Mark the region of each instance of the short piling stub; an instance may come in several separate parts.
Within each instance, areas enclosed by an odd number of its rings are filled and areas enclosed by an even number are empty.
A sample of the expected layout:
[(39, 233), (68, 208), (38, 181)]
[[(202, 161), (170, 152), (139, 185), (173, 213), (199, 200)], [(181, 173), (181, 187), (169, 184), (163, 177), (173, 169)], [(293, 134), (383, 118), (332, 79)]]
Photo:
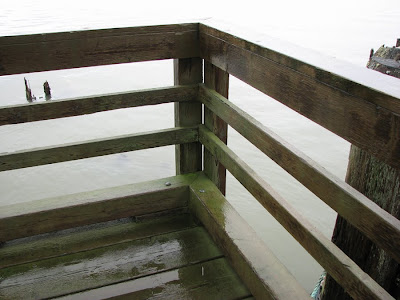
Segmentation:
[(47, 80), (46, 80), (43, 85), (45, 96), (46, 100), (50, 100), (51, 98), (51, 89)]

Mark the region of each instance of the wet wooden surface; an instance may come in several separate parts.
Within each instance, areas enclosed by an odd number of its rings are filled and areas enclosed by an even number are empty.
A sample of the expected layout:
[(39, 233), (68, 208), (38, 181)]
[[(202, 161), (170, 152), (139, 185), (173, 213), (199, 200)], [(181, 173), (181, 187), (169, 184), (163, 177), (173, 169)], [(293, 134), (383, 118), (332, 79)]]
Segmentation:
[(189, 206), (191, 210), (202, 223), (227, 257), (243, 281), (257, 299), (309, 299), (309, 295), (271, 251), (261, 240), (253, 230), (247, 223), (236, 211), (225, 198), (213, 182), (204, 175), (200, 175), (190, 186), (191, 192)]
[(178, 144), (196, 143), (198, 140), (198, 132), (197, 127), (182, 128), (177, 127), (169, 129), (165, 129), (143, 133), (136, 133), (84, 141), (53, 146), (42, 147), (24, 150), (8, 153), (0, 154), (0, 171), (4, 171), (67, 161), (120, 153)]
[[(372, 240), (400, 262), (400, 240), (396, 237), (400, 236), (400, 221), (382, 209), (365, 196), (331, 173), (269, 129), (232, 103), (220, 95), (202, 85), (199, 94), (199, 100), (241, 134), (258, 148), (332, 208)], [(379, 228), (379, 232), (375, 229)]]
[(197, 85), (180, 86), (176, 86), (124, 92), (95, 95), (82, 97), (31, 103), (26, 104), (12, 105), (0, 107), (0, 125), (13, 124), (67, 117), (82, 115), (111, 110), (149, 105), (154, 105), (172, 102), (181, 102), (194, 101), (197, 95), (198, 87)]
[(338, 135), (396, 168), (400, 168), (400, 137), (398, 133), (400, 129), (400, 107), (396, 98), (355, 83), (325, 71), (262, 47), (232, 35), (204, 25), (200, 25), (200, 47), (201, 57), (218, 67), (243, 81)]
[(198, 174), (188, 174), (151, 181), (126, 185), (99, 190), (33, 201), (28, 204), (24, 203), (2, 206), (0, 210), (0, 241), (5, 241), (80, 226), (123, 218), (165, 211), (186, 206), (189, 190), (188, 185), (196, 178)]
[[(176, 175), (199, 171), (202, 169), (202, 148), (200, 143), (197, 142), (175, 145), (175, 157)], [(174, 59), (174, 85), (189, 85), (201, 83), (203, 79), (202, 76), (203, 64), (202, 59), (195, 57), (194, 58), (178, 59)], [(174, 121), (175, 127), (195, 126), (202, 123), (202, 105), (198, 102), (176, 102), (174, 105)]]
[(204, 145), (259, 202), (314, 258), (340, 285), (344, 287), (351, 296), (356, 299), (393, 299), (390, 295), (348, 257), (297, 211), (265, 181), (252, 169), (202, 124), (199, 128), (200, 140)]
[(198, 56), (198, 24), (186, 24), (151, 26), (97, 30), (92, 30), (68, 32), (0, 37), (0, 75), (24, 73), (91, 66), (163, 59), (194, 57)]
[[(223, 97), (228, 98), (229, 86), (229, 74), (217, 67), (205, 61), (204, 66), (204, 85), (215, 91)], [(221, 193), (225, 195), (226, 191), (226, 170), (224, 166), (215, 159), (207, 149), (204, 149), (204, 171), (207, 175), (216, 185), (220, 189)], [(206, 106), (204, 106), (204, 125), (215, 134), (226, 144), (227, 143), (228, 129), (228, 124)]]
[(19, 245), (18, 242), (3, 245), (3, 253), (9, 248), (22, 255), (30, 251), (42, 252), (41, 257), (30, 258), (30, 262), (18, 259), (13, 262), (17, 265), (0, 268), (0, 299), (32, 299), (62, 297), (69, 299), (96, 299), (100, 298), (131, 299), (243, 299), (251, 295), (212, 240), (205, 229), (198, 225), (187, 215), (178, 215), (146, 220), (142, 223), (113, 224), (105, 228), (89, 228), (88, 231), (66, 233), (60, 236), (46, 237)]

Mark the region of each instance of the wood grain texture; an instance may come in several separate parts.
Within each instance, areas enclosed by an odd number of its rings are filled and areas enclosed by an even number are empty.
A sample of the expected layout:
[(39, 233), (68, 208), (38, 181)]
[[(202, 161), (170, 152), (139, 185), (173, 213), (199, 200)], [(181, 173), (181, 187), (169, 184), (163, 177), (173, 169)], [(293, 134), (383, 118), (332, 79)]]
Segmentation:
[[(377, 105), (385, 108), (397, 114), (400, 114), (400, 104), (398, 100), (399, 95), (395, 93), (397, 97), (392, 96), (387, 93), (380, 91), (368, 86), (358, 83), (356, 79), (352, 80), (352, 75), (347, 78), (325, 70), (317, 64), (313, 65), (296, 57), (307, 56), (300, 52), (306, 51), (308, 54), (309, 50), (299, 47), (296, 48), (297, 53), (291, 53), (291, 56), (282, 53), (287, 49), (282, 49), (282, 51), (267, 48), (260, 45), (255, 42), (249, 41), (231, 33), (225, 32), (202, 23), (200, 23), (199, 28), (200, 36), (206, 34), (225, 41), (269, 60), (315, 79), (320, 82), (333, 87)], [(314, 53), (312, 54), (321, 56), (313, 61), (333, 60), (321, 53)], [(357, 74), (351, 74), (355, 77), (361, 76)], [(279, 42), (286, 46), (284, 41)], [(205, 47), (202, 43), (200, 46)]]
[(69, 32), (0, 37), (0, 75), (24, 73), (63, 69), (143, 61), (163, 59), (197, 57), (199, 52), (198, 35), (198, 24), (186, 24), (150, 26), (114, 29), (94, 30)]
[(37, 148), (26, 150), (18, 151), (11, 153), (0, 154), (0, 171), (4, 171), (41, 165), (80, 159), (125, 152), (151, 148), (177, 144), (186, 143), (192, 143), (198, 140), (198, 135), (197, 128), (175, 128), (143, 133), (118, 136), (107, 138), (98, 139), (82, 142), (71, 143), (58, 146), (53, 146)]
[(93, 290), (60, 298), (64, 300), (71, 299), (77, 300), (96, 299), (103, 297), (110, 299), (158, 300), (165, 299), (173, 300), (182, 299), (188, 299), (229, 300), (242, 299), (248, 296), (249, 292), (234, 272), (225, 258), (219, 258), (212, 260), (157, 274)]
[[(89, 192), (75, 194), (54, 198), (32, 201), (27, 205), (23, 203), (6, 206), (2, 206), (0, 210), (0, 241), (4, 241), (81, 226), (101, 222), (162, 211), (186, 206), (188, 194), (188, 185), (199, 175), (195, 174), (187, 174), (153, 181), (139, 183)], [(171, 183), (167, 187), (166, 182)]]
[[(350, 150), (348, 167), (346, 177), (346, 182), (363, 194), (389, 213), (400, 220), (400, 169), (395, 169), (364, 151), (353, 145)], [(398, 278), (400, 278), (400, 264), (393, 259), (388, 253), (374, 243), (340, 216), (338, 215), (332, 237), (332, 241), (341, 249), (378, 283), (396, 299), (400, 299), (400, 287)], [(377, 71), (400, 79), (400, 65), (396, 60), (400, 55), (400, 48), (381, 46), (370, 58), (366, 67)], [(351, 298), (328, 274), (325, 283), (325, 289), (323, 295), (324, 299), (334, 299), (351, 300)], [(392, 64), (398, 64), (397, 67)]]
[[(202, 151), (200, 143), (197, 142), (191, 143), (176, 145), (175, 150), (176, 172), (177, 175), (199, 171), (202, 169)], [(203, 61), (199, 58), (189, 58), (185, 59), (174, 59), (174, 85), (190, 85), (200, 83), (202, 82), (203, 66)], [(202, 105), (198, 102), (187, 102), (183, 103), (177, 102), (174, 107), (175, 121), (175, 126), (178, 127), (195, 126), (202, 123)]]
[(109, 246), (81, 252), (12, 267), (0, 269), (0, 299), (44, 299), (71, 294), (120, 282), (182, 267), (192, 264), (208, 261), (223, 256), (202, 226), (165, 234), (154, 235), (150, 238), (141, 239)]
[[(214, 90), (218, 93), (228, 99), (229, 83), (229, 74), (206, 61), (204, 64), (205, 75), (204, 84), (209, 88)], [(204, 170), (207, 175), (214, 183), (220, 189), (221, 193), (225, 195), (226, 191), (226, 170), (222, 164), (220, 164), (205, 148), (204, 153)], [(209, 129), (225, 143), (227, 143), (228, 127), (224, 121), (205, 106), (204, 109), (204, 124)]]
[(271, 214), (320, 264), (354, 299), (394, 299), (367, 274), (363, 271), (335, 245), (322, 234), (301, 215), (284, 199), (276, 192), (244, 162), (203, 125), (200, 126), (200, 140), (209, 150), (230, 172)]
[[(352, 82), (303, 63), (297, 66), (297, 61), (276, 53), (272, 54), (269, 50), (206, 26), (200, 26), (200, 37), (201, 57), (284, 104), (292, 109), (317, 123), (396, 168), (400, 168), (400, 111), (399, 100), (360, 85), (352, 84)], [(378, 98), (382, 100), (378, 102), (373, 102)]]
[(105, 111), (117, 109), (159, 104), (174, 102), (179, 102), (194, 101), (198, 90), (197, 85), (192, 86), (178, 86), (128, 92), (99, 95), (68, 99), (17, 105), (0, 107), (0, 125), (13, 124), (36, 121), (89, 114)]
[(391, 254), (396, 260), (400, 261), (400, 221), (382, 209), (362, 194), (329, 172), (303, 153), (285, 141), (276, 134), (229, 101), (208, 88), (202, 86), (199, 93), (199, 100), (218, 115), (259, 149), (283, 168), (306, 187), (377, 244)]
[(195, 215), (200, 220), (228, 258), (236, 271), (253, 294), (258, 299), (309, 299), (309, 295), (305, 291), (285, 267), (259, 238), (253, 230), (229, 203), (214, 184), (205, 176), (200, 175), (190, 186), (191, 192), (189, 206)]
[(179, 215), (165, 216), (138, 222), (124, 220), (124, 222), (118, 222), (114, 224), (109, 224), (110, 222), (98, 224), (93, 228), (80, 228), (75, 231), (67, 230), (55, 233), (38, 236), (34, 238), (28, 238), (6, 243), (0, 249), (0, 269), (21, 264), (62, 256), (68, 254), (76, 253), (127, 242), (151, 237), (157, 235), (173, 232), (186, 229), (197, 226), (190, 214), (181, 214)]

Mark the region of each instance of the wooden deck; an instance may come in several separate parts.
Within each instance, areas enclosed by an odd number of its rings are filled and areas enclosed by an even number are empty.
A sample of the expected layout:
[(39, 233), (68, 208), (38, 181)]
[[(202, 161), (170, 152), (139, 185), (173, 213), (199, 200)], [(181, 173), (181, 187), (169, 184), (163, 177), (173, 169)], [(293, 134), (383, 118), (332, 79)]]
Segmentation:
[(163, 59), (174, 59), (174, 86), (144, 90), (0, 107), (0, 126), (82, 115), (116, 109), (175, 102), (174, 128), (25, 150), (0, 154), (0, 171), (4, 171), (170, 145), (175, 145), (176, 176), (162, 179), (61, 197), (5, 206), (0, 208), (0, 299), (44, 299), (61, 297), (75, 299), (127, 298), (132, 299), (310, 299), (309, 295), (234, 209), (225, 198), (226, 169), (245, 187), (354, 299), (395, 299), (306, 219), (227, 146), (227, 130), (230, 125), (400, 264), (400, 221), (277, 135), (228, 100), (229, 78), (231, 74), (371, 154), (396, 169), (400, 169), (400, 91), (397, 80), (364, 70), (344, 76), (337, 73), (328, 58), (318, 57), (312, 65), (304, 54), (288, 55), (284, 44), (268, 48), (204, 24), (182, 24), (4, 37), (0, 37), (0, 75), (14, 74)]
[(176, 215), (133, 220), (129, 219), (77, 230), (48, 235), (28, 241), (15, 242), (1, 249), (0, 290), (0, 299), (41, 299), (45, 298), (80, 299), (119, 298), (144, 299), (244, 299), (250, 296), (250, 293), (204, 228), (194, 221), (190, 214), (181, 213)]
[[(8, 240), (0, 249), (0, 299), (42, 299), (62, 297), (69, 299), (101, 299), (125, 297), (132, 299), (246, 299), (255, 294), (262, 297), (268, 291), (289, 297), (297, 295), (306, 299), (307, 295), (292, 276), (228, 202), (218, 188), (201, 172), (171, 177), (154, 181), (65, 196), (60, 198), (37, 200), (30, 205), (18, 204), (5, 207), (0, 211), (1, 239)], [(279, 282), (282, 278), (292, 285), (288, 287)], [(125, 211), (119, 210), (118, 207), (125, 207)], [(48, 222), (54, 225), (49, 228)]]

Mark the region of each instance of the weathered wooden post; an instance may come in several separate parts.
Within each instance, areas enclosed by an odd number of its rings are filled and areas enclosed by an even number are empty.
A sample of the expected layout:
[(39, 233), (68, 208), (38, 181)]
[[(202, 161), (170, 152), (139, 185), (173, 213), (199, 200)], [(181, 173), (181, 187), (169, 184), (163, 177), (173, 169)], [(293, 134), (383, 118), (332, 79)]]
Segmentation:
[[(188, 144), (176, 145), (175, 151), (176, 175), (199, 171), (202, 169), (202, 157), (201, 144), (197, 142)], [(202, 81), (202, 71), (203, 67), (201, 58), (187, 58), (183, 59), (174, 59), (174, 85), (185, 85), (201, 83)], [(175, 103), (175, 127), (181, 127), (192, 126), (200, 124), (202, 121), (202, 106), (200, 102), (186, 102), (184, 103)]]
[[(352, 144), (350, 152), (349, 163), (346, 178), (346, 182), (365, 195), (398, 219), (400, 219), (400, 170), (396, 169), (377, 159), (365, 151), (353, 145)], [(388, 255), (383, 250), (379, 248), (344, 219), (338, 216), (332, 240), (341, 249), (367, 273), (396, 299), (400, 299), (400, 265)], [(375, 54), (371, 51), (370, 61), (368, 62), (367, 67), (392, 76), (400, 78), (400, 48), (382, 46)], [(352, 299), (328, 274), (323, 297), (324, 300), (338, 299)]]
[[(210, 63), (205, 61), (204, 71), (205, 69), (205, 85), (209, 88), (213, 89), (226, 98), (228, 98), (229, 82), (229, 74), (221, 69)], [(204, 149), (204, 170), (207, 176), (214, 182), (221, 192), (225, 195), (226, 189), (226, 170), (224, 166), (217, 161), (207, 149)], [(227, 142), (227, 124), (206, 107), (204, 109), (205, 126), (217, 136), (226, 144)]]

